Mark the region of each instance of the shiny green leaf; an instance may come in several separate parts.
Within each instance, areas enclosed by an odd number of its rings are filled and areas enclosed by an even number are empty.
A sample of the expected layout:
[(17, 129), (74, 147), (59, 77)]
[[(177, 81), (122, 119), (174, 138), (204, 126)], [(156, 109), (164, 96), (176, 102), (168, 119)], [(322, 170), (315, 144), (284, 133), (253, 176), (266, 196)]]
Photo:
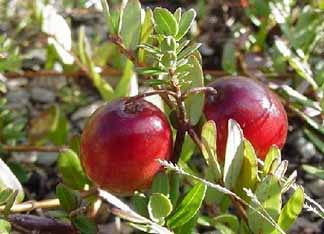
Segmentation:
[(62, 184), (58, 184), (56, 188), (56, 194), (60, 202), (61, 207), (67, 212), (70, 212), (78, 208), (78, 207), (80, 203), (80, 194), (77, 192), (73, 190)]
[(72, 220), (73, 224), (80, 232), (80, 234), (97, 234), (98, 232), (98, 230), (96, 224), (91, 220), (85, 216), (84, 215), (80, 215)]
[(230, 189), (234, 188), (241, 170), (243, 161), (244, 149), (244, 141), (242, 129), (236, 121), (231, 118), (228, 122), (228, 133), (225, 153), (225, 157), (224, 170), (223, 178), (224, 184), (226, 188)]
[[(276, 176), (269, 175), (263, 179), (261, 183), (256, 188), (255, 194), (262, 207), (258, 204), (251, 205), (253, 206), (266, 217), (271, 216), (274, 221), (278, 220), (281, 209), (281, 185)], [(249, 208), (247, 213), (248, 215), (248, 221), (250, 229), (256, 234), (261, 233), (270, 233), (276, 229), (276, 228), (263, 217), (253, 209)]]
[(159, 172), (154, 178), (151, 188), (151, 193), (160, 193), (166, 195), (164, 196), (169, 196), (169, 191), (170, 189), (168, 176), (167, 174), (163, 172)]
[(80, 160), (76, 154), (72, 150), (68, 149), (62, 151), (59, 155), (58, 162), (58, 169), (64, 183), (65, 184), (74, 189), (81, 190), (79, 189), (84, 189), (84, 186), (90, 183), (83, 170), (81, 165)]
[(264, 163), (263, 170), (263, 174), (265, 175), (269, 174), (270, 171), (273, 163), (276, 159), (277, 161), (278, 166), (281, 161), (281, 153), (279, 148), (275, 146), (272, 146), (269, 150), (266, 156)]
[(216, 126), (214, 121), (208, 121), (203, 125), (201, 137), (202, 145), (202, 152), (206, 162), (211, 168), (213, 172), (214, 177), (213, 179), (217, 181), (217, 180), (221, 178), (221, 169), (219, 164), (217, 160), (216, 149), (216, 143), (217, 133)]
[(187, 32), (188, 32), (192, 25), (196, 16), (196, 11), (193, 9), (191, 9), (187, 11), (181, 16), (181, 19), (179, 25), (179, 30), (176, 36), (176, 39), (179, 40), (183, 37), (184, 37)]
[(278, 223), (282, 229), (287, 231), (292, 225), (295, 221), (302, 210), (304, 203), (304, 191), (303, 189), (300, 185), (294, 192), (289, 199), (281, 211), (278, 221)]
[(148, 205), (148, 210), (150, 218), (154, 221), (159, 223), (163, 223), (165, 218), (172, 212), (172, 204), (168, 197), (161, 193), (155, 193), (150, 196), (150, 197)]
[(170, 218), (167, 223), (169, 227), (173, 229), (181, 226), (187, 223), (188, 222), (195, 216), (199, 209), (205, 196), (205, 194), (207, 189), (206, 185), (205, 185), (201, 183), (197, 183), (187, 194), (176, 209), (175, 211)]
[(0, 233), (3, 234), (8, 234), (12, 233), (11, 230), (11, 224), (7, 221), (3, 219), (0, 219)]
[[(193, 65), (187, 69), (189, 73), (184, 79), (187, 83), (182, 85), (181, 90), (184, 91), (192, 88), (199, 87), (203, 87), (204, 85), (204, 78), (202, 68), (199, 62), (196, 57), (192, 56), (189, 59), (188, 64)], [(199, 121), (202, 115), (204, 100), (204, 95), (205, 94), (202, 93), (198, 94), (193, 94), (189, 95), (187, 99), (185, 101), (186, 110), (189, 118), (192, 125), (196, 125)]]
[(253, 191), (257, 182), (258, 178), (258, 166), (257, 157), (253, 148), (253, 147), (250, 142), (245, 139), (244, 142), (244, 154), (242, 166), (239, 177), (240, 178), (237, 182), (235, 188), (236, 193), (242, 198), (246, 201), (248, 199), (245, 192), (244, 193), (243, 188), (248, 188), (252, 190)]
[(223, 49), (222, 60), (222, 67), (227, 73), (231, 74), (235, 74), (236, 72), (236, 48), (233, 41), (231, 40), (229, 40), (225, 45)]
[(171, 13), (171, 12), (166, 9), (158, 7), (156, 8), (155, 8), (153, 13), (154, 17), (155, 25), (155, 29), (157, 33), (162, 34), (166, 36), (175, 36), (178, 32), (178, 24), (175, 18)]
[(141, 32), (141, 14), (142, 14), (140, 1), (136, 0), (128, 0), (126, 5), (123, 11), (121, 22), (121, 28), (120, 35), (123, 42), (126, 48), (133, 50), (134, 50), (139, 43), (140, 42)]

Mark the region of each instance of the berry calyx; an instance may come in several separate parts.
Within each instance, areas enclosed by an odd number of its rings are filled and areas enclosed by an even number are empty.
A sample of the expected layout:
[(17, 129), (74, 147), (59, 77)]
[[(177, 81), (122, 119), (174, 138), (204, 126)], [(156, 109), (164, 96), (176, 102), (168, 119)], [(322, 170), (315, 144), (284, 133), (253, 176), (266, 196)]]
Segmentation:
[(207, 95), (204, 110), (205, 115), (207, 119), (215, 121), (217, 129), (217, 154), (221, 161), (224, 161), (227, 137), (227, 125), (229, 119), (234, 119), (239, 123), (243, 131), (245, 138), (250, 141), (260, 159), (264, 159), (271, 146), (275, 145), (282, 148), (286, 140), (288, 125), (287, 116), (283, 106), (276, 95), (266, 87), (260, 83), (244, 77), (236, 76), (232, 77), (223, 77), (208, 85), (213, 88), (219, 93), (216, 95)]
[(109, 103), (101, 107), (90, 117), (82, 134), (81, 139), (81, 161), (86, 173), (93, 182), (100, 187), (114, 193), (128, 194), (134, 191), (147, 188), (151, 183), (154, 176), (161, 168), (156, 159), (169, 160), (172, 150), (172, 136), (169, 122), (162, 111), (152, 104), (144, 100), (139, 100), (128, 102), (125, 100), (117, 100)]

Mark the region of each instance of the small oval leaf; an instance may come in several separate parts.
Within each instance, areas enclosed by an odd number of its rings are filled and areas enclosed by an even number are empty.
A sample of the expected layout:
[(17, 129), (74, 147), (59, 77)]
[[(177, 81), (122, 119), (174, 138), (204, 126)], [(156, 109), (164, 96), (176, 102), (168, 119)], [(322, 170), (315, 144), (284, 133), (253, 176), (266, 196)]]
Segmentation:
[(154, 13), (155, 27), (155, 31), (156, 29), (157, 33), (162, 34), (166, 36), (175, 36), (178, 32), (178, 24), (175, 18), (171, 13), (171, 12), (166, 9), (158, 7), (154, 9)]
[(90, 184), (90, 182), (83, 170), (79, 159), (75, 152), (69, 149), (65, 149), (59, 154), (58, 163), (58, 168), (61, 175), (64, 183), (70, 187), (78, 190), (83, 189), (85, 185)]
[(181, 19), (179, 25), (179, 30), (177, 36), (176, 34), (176, 39), (179, 40), (188, 32), (193, 23), (196, 16), (196, 11), (193, 9), (191, 9), (187, 11), (181, 16)]
[(168, 197), (161, 193), (154, 193), (156, 194), (152, 194), (149, 200), (148, 206), (148, 210), (150, 218), (154, 221), (159, 223), (163, 223), (165, 218), (172, 212), (172, 204)]

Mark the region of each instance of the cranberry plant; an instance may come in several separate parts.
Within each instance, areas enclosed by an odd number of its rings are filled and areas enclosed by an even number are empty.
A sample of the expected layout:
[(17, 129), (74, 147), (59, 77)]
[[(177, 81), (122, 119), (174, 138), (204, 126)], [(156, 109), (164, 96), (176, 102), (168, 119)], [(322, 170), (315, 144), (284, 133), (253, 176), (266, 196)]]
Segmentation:
[[(33, 231), (41, 233), (98, 233), (95, 220), (100, 216), (109, 213), (125, 221), (135, 229), (149, 233), (195, 233), (202, 229), (217, 230), (222, 233), (259, 234), (286, 233), (304, 208), (312, 211), (322, 217), (324, 213), (322, 207), (304, 193), (303, 187), (295, 183), (297, 171), (287, 175), (288, 160), (282, 160), (280, 149), (274, 145), (267, 149), (261, 160), (237, 120), (229, 119), (222, 128), (227, 130), (227, 136), (223, 139), (224, 155), (220, 157), (217, 143), (219, 126), (212, 120), (206, 120), (204, 116), (204, 105), (207, 97), (212, 99), (218, 97), (220, 91), (210, 86), (206, 86), (202, 66), (202, 58), (198, 49), (200, 45), (186, 38), (195, 20), (197, 11), (177, 9), (174, 13), (162, 7), (143, 9), (138, 0), (125, 1), (120, 10), (111, 10), (106, 1), (101, 0), (107, 26), (109, 43), (116, 52), (114, 62), (124, 70), (115, 88), (100, 75), (96, 62), (100, 63), (92, 52), (83, 28), (80, 29), (77, 48), (74, 52), (68, 40), (60, 40), (61, 36), (50, 30), (50, 24), (43, 23), (40, 29), (47, 39), (48, 67), (53, 66), (53, 61), (58, 60), (68, 67), (74, 65), (87, 75), (102, 97), (109, 104), (123, 101), (133, 111), (142, 106), (137, 105), (152, 96), (160, 96), (160, 102), (152, 103), (160, 107), (159, 114), (166, 116), (173, 130), (167, 129), (174, 137), (173, 146), (166, 158), (162, 155), (153, 155), (160, 160), (155, 160), (158, 169), (149, 178), (149, 188), (140, 186), (131, 188), (131, 205), (117, 191), (101, 184), (94, 174), (103, 170), (105, 149), (94, 150), (87, 154), (84, 147), (80, 152), (80, 137), (74, 137), (68, 140), (68, 123), (65, 115), (59, 107), (55, 106), (43, 113), (43, 118), (32, 122), (31, 127), (37, 134), (30, 131), (32, 143), (38, 145), (49, 142), (60, 147), (57, 168), (63, 182), (57, 185), (55, 194), (57, 199), (41, 201), (24, 201), (24, 192), (20, 183), (5, 163), (0, 159), (0, 233), (10, 233), (12, 229), (25, 233)], [(81, 146), (90, 148), (99, 144), (100, 137), (105, 138), (104, 125), (115, 124), (108, 121), (96, 122), (97, 118), (93, 117), (95, 123), (85, 126)], [(139, 179), (133, 172), (140, 173), (136, 165), (144, 164), (143, 170), (147, 170), (145, 166), (146, 161), (140, 161), (125, 168), (113, 169), (132, 172), (128, 180)], [(38, 208), (48, 209), (55, 208), (50, 214), (51, 218), (25, 214)], [(150, 91), (141, 93), (136, 92), (138, 80)], [(116, 144), (113, 153), (118, 158), (118, 149), (124, 147), (128, 150), (126, 139), (121, 146)], [(50, 9), (45, 9), (42, 17), (34, 17), (40, 21), (50, 14)], [(87, 137), (96, 128), (104, 133), (94, 134), (91, 140)], [(317, 85), (306, 75), (302, 76), (317, 90)], [(2, 128), (14, 121), (10, 119), (3, 122)], [(114, 167), (123, 167), (123, 161), (117, 164), (112, 160)], [(299, 60), (290, 60), (290, 64), (297, 65)], [(114, 178), (104, 178), (99, 174), (101, 180), (110, 181)], [(150, 140), (162, 140), (152, 135)], [(141, 160), (142, 155), (132, 157)], [(287, 88), (286, 93), (295, 94)], [(132, 127), (130, 118), (127, 127)], [(253, 131), (264, 131), (261, 127)], [(128, 130), (121, 125), (118, 129)], [(112, 169), (108, 163), (106, 170)], [(8, 116), (1, 113), (1, 118)], [(162, 142), (155, 142), (154, 147)], [(52, 151), (51, 147), (44, 150)], [(92, 166), (87, 165), (92, 160)], [(112, 177), (118, 173), (112, 173)]]

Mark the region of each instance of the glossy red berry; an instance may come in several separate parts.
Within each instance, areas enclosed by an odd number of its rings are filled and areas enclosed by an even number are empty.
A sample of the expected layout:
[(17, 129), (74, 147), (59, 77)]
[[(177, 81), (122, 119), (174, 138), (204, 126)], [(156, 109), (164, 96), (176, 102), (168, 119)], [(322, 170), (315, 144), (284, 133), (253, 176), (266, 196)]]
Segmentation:
[(286, 113), (283, 106), (276, 95), (266, 87), (260, 83), (244, 77), (224, 77), (217, 80), (209, 85), (217, 90), (218, 95), (207, 95), (204, 110), (205, 115), (208, 120), (214, 120), (217, 127), (217, 151), (219, 159), (224, 160), (227, 136), (227, 125), (229, 119), (234, 119), (239, 123), (243, 131), (244, 135), (252, 144), (259, 158), (264, 159), (269, 149), (272, 145), (276, 145), (280, 148), (282, 148), (286, 140), (288, 125)]
[(98, 109), (90, 118), (82, 134), (81, 141), (81, 161), (86, 173), (93, 182), (99, 186), (109, 191), (117, 193), (128, 194), (134, 191), (147, 188), (151, 183), (154, 176), (161, 168), (156, 159), (168, 160), (170, 158), (172, 149), (172, 136), (169, 123), (163, 112), (155, 106), (147, 101), (141, 100), (127, 103), (127, 100), (118, 100), (107, 104)]

